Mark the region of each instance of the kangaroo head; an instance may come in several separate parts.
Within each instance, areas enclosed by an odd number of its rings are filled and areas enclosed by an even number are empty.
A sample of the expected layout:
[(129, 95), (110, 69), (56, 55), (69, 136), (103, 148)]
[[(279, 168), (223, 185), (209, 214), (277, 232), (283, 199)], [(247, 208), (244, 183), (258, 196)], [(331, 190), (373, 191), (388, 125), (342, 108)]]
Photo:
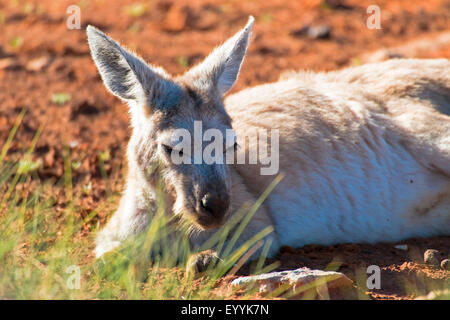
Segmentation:
[[(112, 93), (129, 104), (133, 131), (128, 148), (129, 170), (134, 170), (145, 178), (145, 182), (155, 189), (161, 177), (166, 199), (174, 213), (187, 218), (202, 229), (210, 228), (219, 226), (230, 209), (231, 187), (231, 176), (225, 160), (225, 151), (220, 154), (215, 150), (214, 159), (219, 161), (207, 161), (202, 157), (198, 158), (208, 147), (202, 137), (198, 137), (197, 126), (201, 125), (201, 132), (213, 132), (209, 139), (228, 136), (227, 132), (231, 131), (231, 120), (224, 108), (223, 97), (236, 81), (247, 48), (254, 18), (250, 17), (246, 26), (223, 44), (214, 50), (204, 61), (181, 76), (171, 77), (161, 68), (148, 65), (144, 60), (123, 48), (116, 42), (94, 27), (88, 26), (87, 30), (88, 40), (92, 56), (107, 89)], [(223, 151), (234, 148), (235, 142), (224, 139), (215, 143), (223, 143)], [(186, 148), (186, 136), (190, 137), (188, 145), (193, 148)], [(181, 148), (180, 139), (185, 141)]]

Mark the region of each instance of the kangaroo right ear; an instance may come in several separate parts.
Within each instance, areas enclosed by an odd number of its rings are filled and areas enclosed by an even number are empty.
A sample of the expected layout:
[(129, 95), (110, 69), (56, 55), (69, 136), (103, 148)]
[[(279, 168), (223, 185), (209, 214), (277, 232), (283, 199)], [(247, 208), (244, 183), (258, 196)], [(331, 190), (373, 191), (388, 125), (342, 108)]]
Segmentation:
[(92, 57), (98, 69), (102, 79), (107, 89), (112, 93), (121, 99), (127, 101), (135, 101), (140, 104), (144, 104), (151, 108), (165, 109), (176, 105), (182, 94), (182, 89), (176, 84), (169, 80), (169, 76), (160, 68), (155, 68), (150, 66), (139, 57), (124, 49), (119, 44), (102, 32), (94, 27), (88, 25), (87, 30), (88, 41)]
[(202, 89), (207, 89), (215, 88), (221, 96), (231, 89), (238, 77), (248, 45), (254, 21), (254, 17), (250, 16), (246, 26), (223, 44), (215, 49), (204, 61), (187, 72), (186, 76), (191, 78), (193, 84)]

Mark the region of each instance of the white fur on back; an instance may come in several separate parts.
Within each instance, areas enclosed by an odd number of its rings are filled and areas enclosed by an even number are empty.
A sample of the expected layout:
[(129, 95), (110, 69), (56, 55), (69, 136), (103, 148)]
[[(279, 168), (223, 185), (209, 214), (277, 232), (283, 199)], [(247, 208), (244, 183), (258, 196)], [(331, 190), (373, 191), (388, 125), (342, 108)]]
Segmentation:
[[(437, 111), (450, 110), (450, 62), (443, 60), (396, 60), (328, 73), (290, 73), (283, 76), (279, 82), (254, 87), (230, 96), (226, 101), (226, 109), (232, 118), (237, 137), (247, 135), (258, 128), (278, 129), (280, 133), (280, 170), (286, 176), (269, 197), (266, 203), (280, 245), (299, 246), (310, 243), (330, 244), (348, 242), (396, 241), (410, 237), (450, 234), (450, 143), (450, 118)], [(247, 187), (259, 195), (273, 177), (261, 176), (243, 166), (235, 166)]]

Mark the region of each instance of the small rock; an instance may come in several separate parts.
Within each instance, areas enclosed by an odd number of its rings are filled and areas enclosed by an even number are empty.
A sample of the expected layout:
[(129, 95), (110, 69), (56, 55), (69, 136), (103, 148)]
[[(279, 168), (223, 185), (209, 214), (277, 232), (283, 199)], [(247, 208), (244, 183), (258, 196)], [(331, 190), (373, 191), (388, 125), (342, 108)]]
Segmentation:
[(443, 260), (442, 260), (440, 265), (443, 270), (450, 270), (450, 261), (449, 259), (445, 259)]
[(408, 246), (406, 244), (402, 244), (400, 245), (396, 245), (395, 248), (401, 250), (406, 251), (408, 250)]
[(294, 298), (299, 298), (307, 291), (314, 289), (320, 298), (346, 298), (353, 289), (351, 280), (343, 274), (338, 272), (317, 270), (312, 270), (308, 268), (298, 268), (300, 269), (269, 273), (253, 276), (240, 277), (232, 281), (231, 285), (237, 287), (252, 287), (257, 286), (261, 294), (268, 294), (281, 287), (285, 287), (281, 293), (292, 293)]
[(42, 57), (30, 60), (26, 65), (25, 68), (29, 71), (33, 71), (35, 72), (40, 71), (47, 67), (50, 63), (51, 62), (51, 58), (48, 56), (44, 56)]
[(424, 256), (424, 262), (429, 265), (432, 266), (439, 266), (440, 264), (438, 256), (439, 256), (439, 250), (429, 249), (425, 251)]
[(14, 58), (2, 58), (4, 59), (0, 59), (0, 70), (9, 70), (18, 69), (20, 68), (20, 64), (18, 60)]
[(318, 26), (310, 26), (307, 30), (307, 34), (309, 38), (316, 39), (325, 39), (330, 37), (331, 31), (331, 27), (327, 25), (320, 25)]
[(330, 37), (331, 33), (331, 27), (328, 25), (307, 25), (300, 28), (292, 30), (291, 33), (294, 37), (306, 36), (312, 39), (325, 39)]
[(69, 147), (72, 149), (76, 148), (79, 144), (79, 142), (75, 140), (72, 140), (71, 142), (70, 140)]

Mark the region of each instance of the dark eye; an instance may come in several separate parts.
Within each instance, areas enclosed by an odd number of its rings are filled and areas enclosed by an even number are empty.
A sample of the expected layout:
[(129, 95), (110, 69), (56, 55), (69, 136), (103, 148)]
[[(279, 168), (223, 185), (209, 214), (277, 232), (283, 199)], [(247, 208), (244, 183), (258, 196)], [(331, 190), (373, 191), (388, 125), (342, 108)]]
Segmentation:
[[(234, 151), (238, 150), (240, 147), (236, 141), (233, 146)], [(227, 148), (229, 149), (224, 150), (224, 153), (231, 149), (231, 147)]]
[(169, 155), (170, 155), (173, 150), (172, 148), (166, 145), (162, 145), (165, 152)]
[[(162, 145), (164, 150), (168, 156), (172, 156), (171, 155), (173, 151), (173, 148), (167, 145)], [(183, 156), (183, 151), (181, 150), (176, 150), (176, 151), (180, 157)]]

